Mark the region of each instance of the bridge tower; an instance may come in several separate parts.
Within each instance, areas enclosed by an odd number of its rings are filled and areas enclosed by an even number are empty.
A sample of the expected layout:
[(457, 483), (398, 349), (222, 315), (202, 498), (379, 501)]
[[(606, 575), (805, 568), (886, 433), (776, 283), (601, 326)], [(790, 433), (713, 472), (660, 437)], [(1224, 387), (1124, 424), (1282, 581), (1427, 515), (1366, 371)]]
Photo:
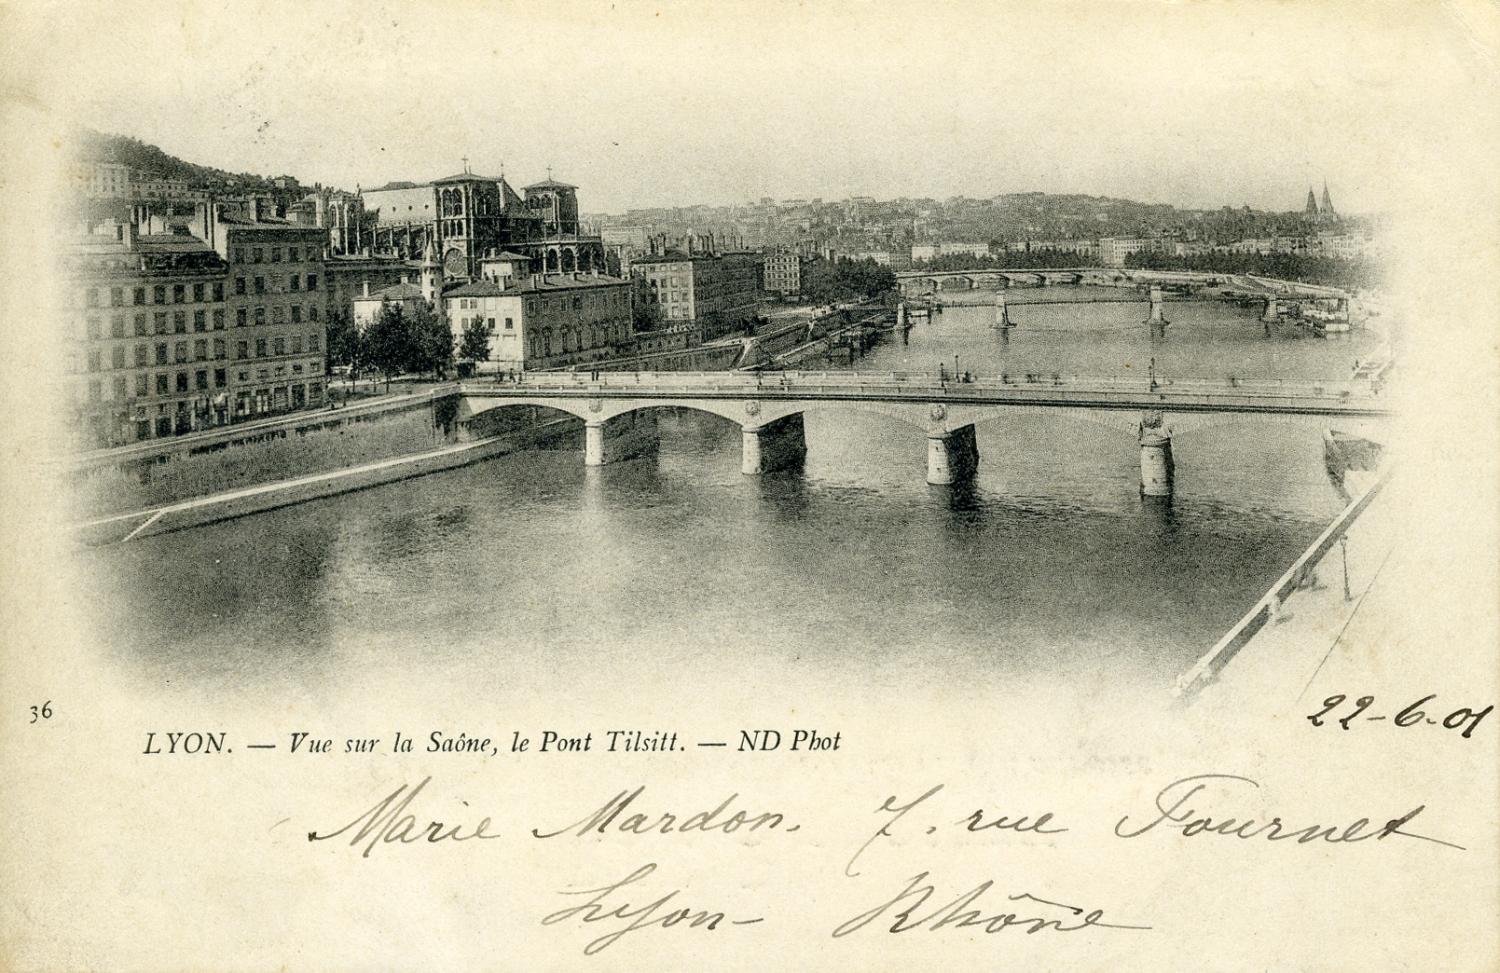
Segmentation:
[(1173, 493), (1175, 467), (1171, 442), (1171, 430), (1160, 411), (1153, 410), (1144, 414), (1138, 428), (1141, 476), (1140, 492), (1143, 497), (1150, 497), (1170, 499)]
[(1169, 322), (1163, 317), (1163, 298), (1161, 286), (1152, 283), (1149, 290), (1149, 313), (1147, 321), (1153, 338), (1161, 338), (1165, 336), (1165, 328)]
[(1004, 330), (1011, 328), (1013, 324), (1008, 316), (1008, 311), (1004, 288), (996, 290), (995, 301), (995, 317), (993, 327)]

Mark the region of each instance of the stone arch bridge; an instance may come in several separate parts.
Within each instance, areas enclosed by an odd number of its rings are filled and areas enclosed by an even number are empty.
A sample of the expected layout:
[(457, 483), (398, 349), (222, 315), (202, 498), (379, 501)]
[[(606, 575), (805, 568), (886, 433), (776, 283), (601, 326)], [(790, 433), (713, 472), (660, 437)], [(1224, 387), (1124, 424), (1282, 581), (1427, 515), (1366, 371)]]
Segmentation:
[(521, 406), (550, 408), (575, 416), (585, 423), (585, 464), (601, 465), (638, 454), (655, 444), (654, 409), (690, 409), (717, 415), (742, 427), (742, 472), (755, 475), (790, 464), (804, 455), (803, 414), (812, 409), (849, 409), (887, 416), (912, 426), (927, 438), (927, 482), (946, 485), (971, 475), (979, 464), (975, 425), (1021, 411), (1097, 423), (1135, 438), (1141, 449), (1142, 493), (1170, 497), (1174, 466), (1171, 437), (1206, 427), (1243, 422), (1295, 424), (1321, 432), (1331, 427), (1380, 442), (1392, 411), (1367, 383), (1163, 381), (1030, 375), (1003, 376), (959, 383), (906, 373), (808, 372), (533, 373), (514, 383), (468, 382), (458, 386), (458, 419), (464, 427), (491, 410)]

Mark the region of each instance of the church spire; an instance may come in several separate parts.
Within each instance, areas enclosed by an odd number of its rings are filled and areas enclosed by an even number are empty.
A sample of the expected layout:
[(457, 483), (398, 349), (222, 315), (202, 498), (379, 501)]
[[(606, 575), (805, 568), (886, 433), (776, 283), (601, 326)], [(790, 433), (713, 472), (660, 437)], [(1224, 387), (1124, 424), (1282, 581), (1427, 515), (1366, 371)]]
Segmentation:
[(1313, 187), (1310, 185), (1308, 189), (1304, 211), (1306, 216), (1314, 217), (1318, 215), (1318, 205)]
[(1331, 200), (1326, 179), (1325, 179), (1322, 191), (1321, 206), (1322, 215), (1326, 217), (1333, 217), (1335, 213)]

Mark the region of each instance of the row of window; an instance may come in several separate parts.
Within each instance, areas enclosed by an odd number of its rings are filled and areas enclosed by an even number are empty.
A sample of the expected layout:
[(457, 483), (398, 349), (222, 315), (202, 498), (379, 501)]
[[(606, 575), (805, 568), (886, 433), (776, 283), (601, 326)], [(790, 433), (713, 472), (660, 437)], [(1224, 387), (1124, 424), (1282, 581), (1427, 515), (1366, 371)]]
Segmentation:
[[(207, 338), (193, 341), (189, 358), (189, 341), (178, 341), (171, 348), (165, 341), (154, 345), (154, 365), (165, 365), (172, 361), (178, 363), (209, 360), (211, 352), (213, 360), (227, 359), (227, 342), (221, 338), (214, 338), (211, 347)], [(254, 339), (254, 358), (304, 354), (304, 339), (302, 335)], [(153, 348), (145, 344), (136, 344), (134, 348), (134, 367), (146, 367), (153, 363)], [(117, 370), (126, 368), (126, 348), (122, 344), (111, 348), (110, 367)], [(99, 349), (90, 349), (87, 354), (87, 371), (94, 372), (103, 370), (103, 355)], [(314, 333), (306, 336), (305, 349), (307, 353), (321, 353), (321, 335)], [(251, 358), (251, 341), (241, 340), (235, 343), (235, 359)]]
[[(228, 384), (227, 368), (216, 368), (212, 370), (179, 371), (174, 374), (157, 373), (152, 376), (141, 374), (135, 377), (134, 398), (143, 398), (151, 396), (165, 397), (226, 388)], [(124, 377), (116, 377), (112, 383), (112, 401), (123, 401), (129, 398), (130, 385)], [(104, 400), (104, 386), (101, 380), (90, 380), (87, 391), (88, 401), (97, 403)], [(236, 377), (241, 384), (250, 381), (250, 372), (241, 370)], [(271, 379), (270, 370), (260, 369), (256, 380), (262, 381)], [(304, 364), (291, 365), (291, 374), (304, 375)], [(286, 367), (276, 368), (276, 376), (286, 376)], [(240, 391), (241, 396), (248, 391)]]
[[(159, 305), (188, 303), (190, 293), (192, 303), (221, 302), (225, 299), (225, 286), (223, 281), (208, 282), (204, 281), (189, 285), (185, 283), (153, 285), (149, 290), (146, 286), (136, 286), (130, 289), (128, 304), (136, 305), (155, 304)], [(107, 296), (108, 307), (127, 307), (127, 290), (124, 286), (109, 287), (106, 295), (105, 288), (93, 287), (85, 289), (84, 304), (88, 307), (102, 307)]]
[[(294, 273), (285, 278), (280, 274), (273, 274), (269, 279), (269, 288), (271, 293), (298, 292), (304, 290), (310, 292), (318, 290), (318, 274), (303, 275)], [(251, 292), (255, 294), (264, 294), (268, 291), (267, 278), (263, 276), (248, 278), (242, 276), (234, 278), (234, 294), (241, 296)]]
[[(149, 329), (147, 315), (143, 312), (134, 315), (133, 333), (136, 337), (151, 334), (188, 334), (189, 319), (186, 310), (177, 312), (154, 312)], [(320, 317), (318, 304), (274, 305), (270, 307), (269, 323), (273, 325), (289, 323), (318, 322)], [(191, 321), (192, 331), (223, 330), (226, 326), (226, 313), (224, 309), (214, 309), (211, 313), (205, 310), (193, 310)], [(235, 312), (235, 326), (243, 327), (249, 324), (264, 325), (268, 323), (267, 307), (263, 306), (252, 308), (237, 308)], [(126, 338), (125, 314), (114, 314), (109, 321), (109, 338)], [(103, 321), (91, 317), (84, 321), (84, 332), (88, 339), (103, 339)]]
[[(264, 263), (268, 254), (270, 263), (283, 263), (283, 248), (278, 246), (268, 247), (236, 247), (233, 251), (233, 261), (238, 264), (246, 263), (247, 252), (251, 263)], [(290, 246), (285, 249), (285, 262), (296, 263), (302, 261), (303, 249), (296, 246)], [(317, 248), (310, 246), (306, 248), (306, 260), (317, 261), (322, 258)]]

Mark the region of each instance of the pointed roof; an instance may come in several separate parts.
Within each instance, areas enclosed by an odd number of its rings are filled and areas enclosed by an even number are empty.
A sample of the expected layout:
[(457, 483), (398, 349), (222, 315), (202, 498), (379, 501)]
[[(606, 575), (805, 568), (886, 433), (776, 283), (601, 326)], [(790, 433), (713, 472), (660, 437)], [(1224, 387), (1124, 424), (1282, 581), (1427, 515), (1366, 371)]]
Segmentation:
[(422, 265), (424, 268), (430, 266), (440, 266), (435, 242), (433, 237), (429, 236), (424, 247)]
[(556, 180), (549, 177), (548, 179), (522, 187), (527, 191), (535, 189), (574, 189), (578, 188), (577, 186)]

